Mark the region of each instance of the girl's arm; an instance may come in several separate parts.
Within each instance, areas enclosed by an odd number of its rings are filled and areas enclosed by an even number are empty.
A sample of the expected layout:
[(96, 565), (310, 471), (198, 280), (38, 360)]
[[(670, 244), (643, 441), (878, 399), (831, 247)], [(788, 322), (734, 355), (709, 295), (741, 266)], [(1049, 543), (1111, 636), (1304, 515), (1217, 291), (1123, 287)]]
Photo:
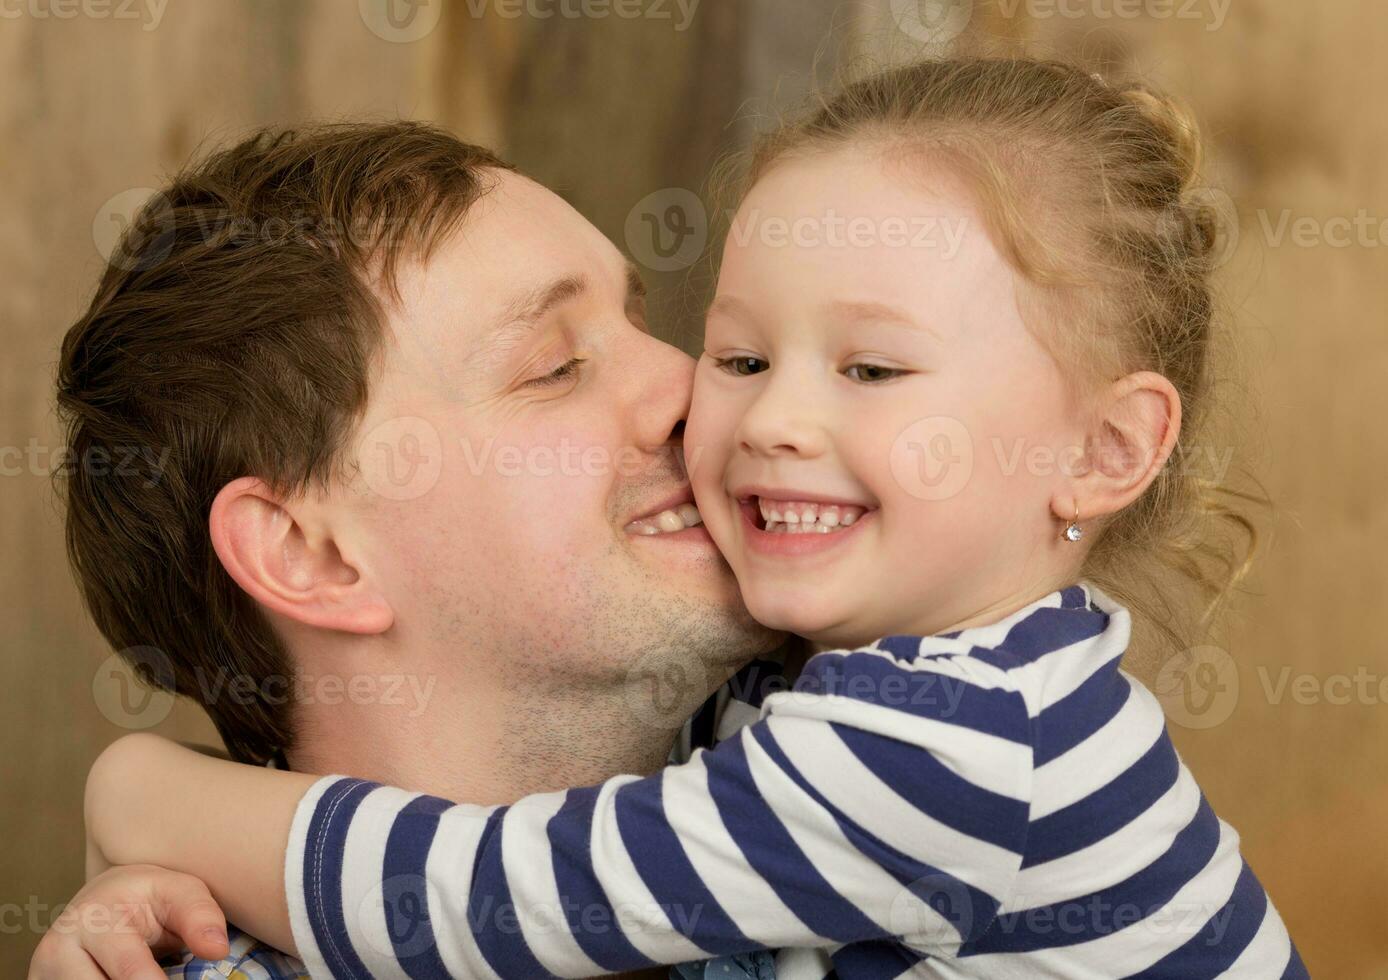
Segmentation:
[[(340, 977), (413, 975), (577, 977), (763, 948), (831, 945), (894, 936), (925, 952), (949, 953), (987, 928), (1018, 869), (1027, 828), (1033, 733), (1025, 702), (1006, 671), (970, 657), (938, 654), (906, 661), (874, 649), (813, 658), (793, 691), (768, 697), (760, 721), (688, 763), (647, 778), (619, 777), (594, 788), (529, 797), (510, 807), (472, 807), (340, 777), (313, 778), (181, 756), (186, 750), (161, 745), (167, 769), (195, 765), (195, 781), (215, 780), (226, 810), (195, 829), (204, 807), (154, 807), (138, 846), (114, 858), (162, 864), (201, 877), (241, 927), (304, 958), (311, 972)], [(188, 796), (190, 780), (179, 779), (177, 796)]]
[(155, 864), (203, 879), (231, 922), (284, 952), (296, 952), (285, 902), (283, 858), (289, 827), (297, 804), (318, 777), (243, 765), (207, 755), (151, 734), (138, 733), (122, 737), (106, 749), (92, 767), (87, 780), (86, 811), (90, 871), (109, 865)]

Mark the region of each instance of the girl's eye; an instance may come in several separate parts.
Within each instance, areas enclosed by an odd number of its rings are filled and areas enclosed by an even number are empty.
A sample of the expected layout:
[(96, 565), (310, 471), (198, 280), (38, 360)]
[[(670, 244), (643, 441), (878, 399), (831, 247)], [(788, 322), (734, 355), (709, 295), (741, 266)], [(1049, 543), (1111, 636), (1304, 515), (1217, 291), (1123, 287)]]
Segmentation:
[(581, 370), (581, 365), (587, 360), (580, 358), (572, 358), (563, 365), (546, 375), (525, 382), (525, 387), (542, 387), (560, 383), (579, 374)]
[(767, 362), (763, 359), (752, 356), (735, 356), (728, 358), (714, 358), (717, 367), (731, 374), (738, 376), (748, 376), (760, 373), (768, 368)]
[[(884, 367), (883, 366), (864, 363), (860, 363), (849, 366), (844, 373), (855, 380), (867, 383), (877, 383), (893, 379), (908, 373), (904, 370)], [(855, 377), (854, 371), (858, 372)]]

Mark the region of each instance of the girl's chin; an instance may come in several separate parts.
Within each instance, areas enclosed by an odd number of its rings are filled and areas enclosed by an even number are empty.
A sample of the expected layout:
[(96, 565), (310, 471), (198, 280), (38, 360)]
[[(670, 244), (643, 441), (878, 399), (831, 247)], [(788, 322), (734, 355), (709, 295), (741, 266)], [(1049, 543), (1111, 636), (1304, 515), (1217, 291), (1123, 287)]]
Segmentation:
[(825, 608), (822, 600), (817, 597), (798, 603), (795, 597), (784, 594), (772, 594), (762, 597), (751, 594), (744, 588), (743, 599), (752, 615), (757, 621), (774, 630), (792, 633), (813, 640), (836, 632), (835, 627), (843, 620), (834, 614), (835, 610)]

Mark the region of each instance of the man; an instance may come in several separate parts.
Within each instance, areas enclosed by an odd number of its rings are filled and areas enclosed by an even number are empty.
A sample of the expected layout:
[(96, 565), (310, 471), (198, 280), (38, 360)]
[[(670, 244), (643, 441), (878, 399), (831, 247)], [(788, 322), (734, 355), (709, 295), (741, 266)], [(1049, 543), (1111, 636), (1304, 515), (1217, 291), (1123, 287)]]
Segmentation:
[[(113, 646), (132, 652), (158, 683), (201, 700), (236, 758), (263, 762), (279, 756), (300, 771), (346, 773), (486, 805), (663, 765), (681, 724), (720, 683), (779, 639), (747, 616), (730, 573), (697, 519), (679, 451), (694, 362), (647, 332), (640, 278), (612, 244), (562, 200), (487, 153), (422, 124), (329, 126), (256, 136), (182, 173), (140, 217), (107, 271), (89, 311), (64, 338), (58, 396), (77, 458), (127, 443), (170, 450), (159, 479), (121, 479), (78, 468), (67, 491), (69, 552), (93, 617)], [(234, 935), (243, 970), (257, 957), (269, 977), (296, 967)]]

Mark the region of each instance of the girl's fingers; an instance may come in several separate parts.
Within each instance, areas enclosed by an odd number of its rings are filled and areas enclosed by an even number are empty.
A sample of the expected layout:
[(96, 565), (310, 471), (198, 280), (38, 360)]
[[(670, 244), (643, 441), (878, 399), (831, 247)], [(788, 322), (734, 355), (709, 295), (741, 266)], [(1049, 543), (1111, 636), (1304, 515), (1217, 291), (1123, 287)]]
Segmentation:
[(229, 948), (225, 915), (201, 879), (188, 875), (169, 875), (161, 879), (154, 895), (154, 911), (167, 937), (170, 933), (201, 959), (219, 960), (229, 956)]
[(225, 916), (201, 879), (144, 865), (110, 870), (92, 881), (67, 906), (42, 939), (30, 965), (29, 980), (165, 980), (166, 973), (157, 963), (158, 951), (188, 948), (202, 960), (224, 960), (229, 954)]
[(85, 949), (102, 971), (95, 975), (112, 980), (166, 980), (166, 973), (157, 963), (150, 947), (141, 937), (129, 932), (114, 932), (89, 939)]
[[(74, 942), (60, 943), (54, 941), (46, 948), (41, 944), (30, 964), (26, 980), (108, 980), (108, 974), (103, 971), (89, 954)], [(163, 980), (164, 976), (161, 970), (159, 977)]]

